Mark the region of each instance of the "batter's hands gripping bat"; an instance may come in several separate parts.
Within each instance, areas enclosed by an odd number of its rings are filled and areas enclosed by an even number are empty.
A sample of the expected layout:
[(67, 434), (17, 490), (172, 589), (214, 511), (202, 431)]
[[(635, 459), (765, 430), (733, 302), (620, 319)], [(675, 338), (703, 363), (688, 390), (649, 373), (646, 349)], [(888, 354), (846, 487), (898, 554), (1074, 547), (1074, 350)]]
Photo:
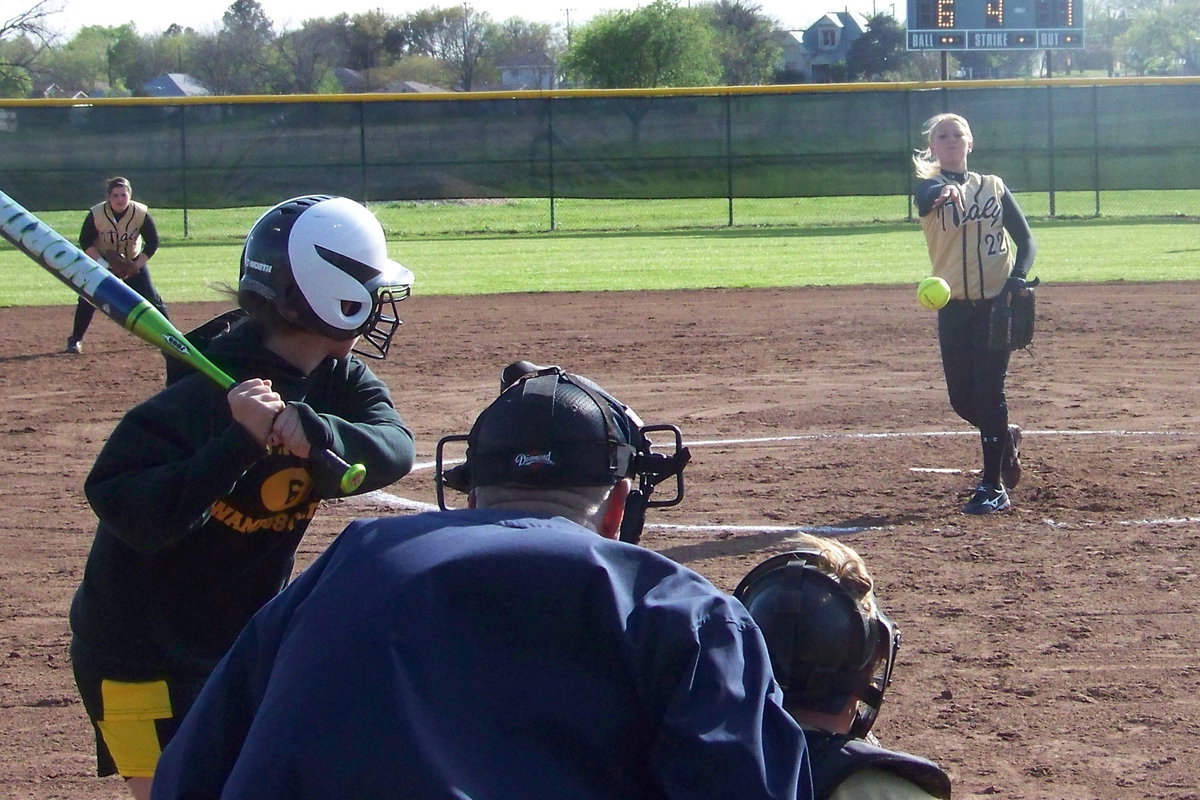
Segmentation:
[[(41, 221), (0, 190), (0, 235), (109, 317), (139, 337), (204, 374), (224, 389), (230, 389), (236, 382), (201, 353), (190, 346), (185, 336), (157, 309), (122, 281), (84, 253), (81, 249)], [(310, 457), (316, 467), (338, 478), (341, 490), (349, 494), (361, 485), (366, 475), (366, 468), (360, 464), (350, 465), (330, 450), (313, 448)]]

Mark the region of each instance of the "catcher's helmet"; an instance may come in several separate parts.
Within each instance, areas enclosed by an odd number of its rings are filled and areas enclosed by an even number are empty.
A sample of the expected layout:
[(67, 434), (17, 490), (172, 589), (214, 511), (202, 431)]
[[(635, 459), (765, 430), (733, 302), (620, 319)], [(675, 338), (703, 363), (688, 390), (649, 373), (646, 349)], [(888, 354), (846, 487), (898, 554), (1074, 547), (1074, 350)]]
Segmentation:
[(342, 342), (360, 335), (378, 351), (361, 353), (376, 358), (384, 357), (400, 321), (394, 304), (410, 295), (413, 272), (388, 257), (382, 226), (366, 207), (348, 198), (325, 195), (311, 195), (286, 200), (264, 213), (251, 228), (243, 249), (238, 290), (240, 306), (249, 307), (251, 294), (266, 299), (284, 319), (302, 328)]
[(784, 691), (785, 705), (828, 714), (840, 714), (853, 697), (859, 701), (850, 735), (864, 737), (875, 721), (891, 672), (900, 637), (897, 628), (879, 611), (871, 619), (855, 597), (831, 575), (819, 568), (820, 553), (798, 550), (771, 557), (746, 574), (733, 593), (746, 607), (762, 630), (767, 645), (774, 674)]
[[(443, 437), (437, 444), (435, 478), (439, 506), (445, 510), (443, 485), (463, 492), (479, 486), (506, 485), (545, 489), (582, 486), (610, 486), (625, 478), (639, 479), (627, 501), (620, 539), (635, 542), (640, 538), (646, 507), (676, 505), (683, 497), (682, 471), (690, 457), (677, 427), (670, 425), (645, 425), (633, 411), (590, 380), (555, 366), (541, 367), (524, 361), (511, 364), (502, 373), (500, 396), (478, 416), (469, 434)], [(466, 441), (465, 463), (443, 470), (443, 454), (446, 443)], [(647, 432), (668, 431), (674, 435), (675, 447), (672, 455), (654, 453)], [(648, 497), (654, 486), (672, 476), (676, 478), (676, 495), (668, 500), (651, 501)]]

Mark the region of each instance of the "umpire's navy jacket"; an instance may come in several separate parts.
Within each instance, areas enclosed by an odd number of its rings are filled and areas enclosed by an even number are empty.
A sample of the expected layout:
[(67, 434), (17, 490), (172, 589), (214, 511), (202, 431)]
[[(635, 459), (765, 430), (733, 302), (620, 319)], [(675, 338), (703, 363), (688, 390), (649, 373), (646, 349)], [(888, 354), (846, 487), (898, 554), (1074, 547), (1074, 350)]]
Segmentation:
[(153, 798), (390, 798), (519, 800), (613, 798), (788, 798), (812, 796), (803, 733), (781, 706), (762, 636), (745, 608), (697, 574), (642, 547), (606, 539), (563, 518), (539, 519), (486, 508), (353, 522), (312, 566), (254, 618), (217, 669), (158, 764)]

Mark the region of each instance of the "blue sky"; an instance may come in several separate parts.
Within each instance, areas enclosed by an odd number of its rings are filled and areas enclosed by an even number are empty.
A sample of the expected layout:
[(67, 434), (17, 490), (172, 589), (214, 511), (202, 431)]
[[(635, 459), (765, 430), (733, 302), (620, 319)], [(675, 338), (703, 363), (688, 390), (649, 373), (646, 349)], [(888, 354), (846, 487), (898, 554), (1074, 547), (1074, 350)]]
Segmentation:
[[(49, 27), (67, 36), (85, 25), (116, 25), (133, 22), (141, 34), (159, 33), (174, 22), (202, 30), (215, 29), (232, 0), (193, 0), (187, 3), (168, 0), (120, 0), (116, 2), (96, 2), (92, 0), (60, 0), (63, 11), (49, 17)], [(499, 21), (513, 16), (565, 26), (569, 15), (571, 26), (585, 22), (596, 14), (608, 10), (633, 8), (645, 4), (640, 0), (549, 0), (467, 0), (471, 6)], [(267, 15), (276, 25), (277, 30), (295, 28), (309, 18), (333, 16), (343, 11), (351, 14), (383, 8), (389, 13), (400, 15), (431, 7), (442, 7), (458, 4), (439, 0), (341, 0), (331, 3), (321, 0), (259, 0)], [(904, 17), (905, 6), (882, 1), (828, 2), (821, 0), (759, 0), (758, 4), (764, 13), (776, 19), (786, 28), (805, 28), (827, 11), (848, 9), (869, 15), (875, 11), (892, 11), (899, 19)]]

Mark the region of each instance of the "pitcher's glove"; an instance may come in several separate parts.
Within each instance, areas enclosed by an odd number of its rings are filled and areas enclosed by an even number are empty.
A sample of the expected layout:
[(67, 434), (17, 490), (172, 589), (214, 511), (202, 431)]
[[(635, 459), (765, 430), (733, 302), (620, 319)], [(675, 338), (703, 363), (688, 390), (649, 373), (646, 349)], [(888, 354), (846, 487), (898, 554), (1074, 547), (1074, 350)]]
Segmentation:
[(995, 351), (1013, 351), (1026, 348), (1031, 344), (1034, 333), (1036, 314), (1036, 304), (1034, 288), (1040, 283), (1040, 279), (1036, 278), (1030, 281), (1020, 277), (1009, 277), (1001, 291), (993, 301), (989, 327), (989, 348)]
[(133, 261), (116, 252), (112, 252), (105, 256), (109, 271), (114, 275), (123, 281), (127, 280), (138, 272), (138, 268)]

